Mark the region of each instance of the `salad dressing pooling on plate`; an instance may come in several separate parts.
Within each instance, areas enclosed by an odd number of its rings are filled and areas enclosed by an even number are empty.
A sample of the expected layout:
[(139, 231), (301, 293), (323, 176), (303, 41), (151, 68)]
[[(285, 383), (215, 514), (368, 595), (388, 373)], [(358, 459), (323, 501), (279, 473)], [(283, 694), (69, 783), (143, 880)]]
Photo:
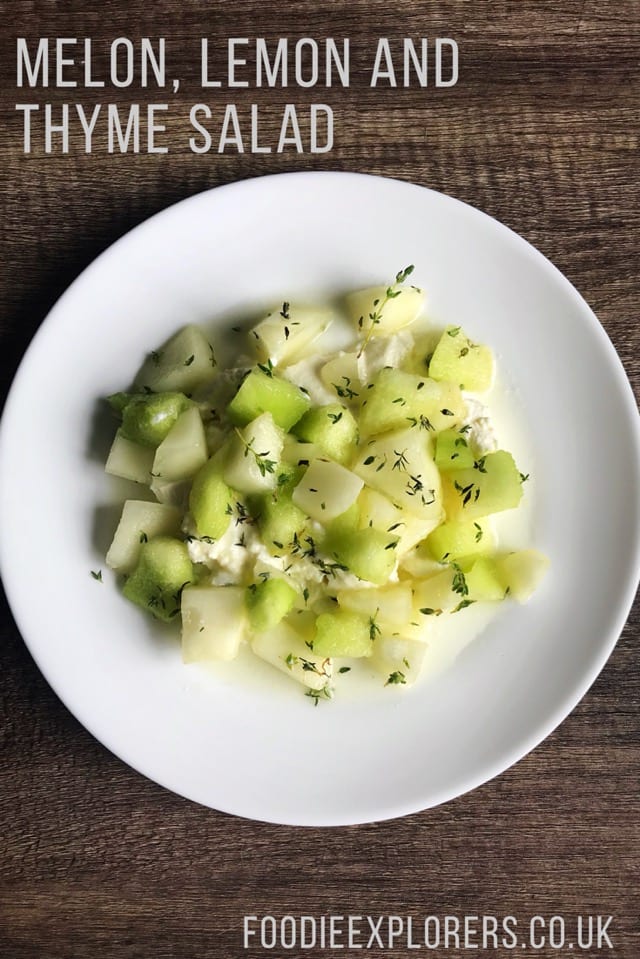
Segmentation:
[[(492, 350), (469, 339), (460, 325), (437, 330), (419, 319), (424, 310), (424, 291), (407, 283), (414, 267), (407, 267), (390, 284), (347, 295), (342, 312), (284, 302), (247, 332), (247, 361), (221, 371), (203, 330), (189, 325), (148, 356), (131, 391), (109, 397), (121, 420), (106, 466), (107, 472), (148, 486), (156, 501), (127, 500), (106, 560), (124, 578), (123, 595), (159, 619), (180, 621), (184, 663), (221, 663), (246, 658), (246, 649), (300, 684), (315, 704), (352, 684), (357, 674), (386, 687), (405, 687), (445, 666), (484, 626), (505, 599), (527, 600), (547, 568), (547, 558), (529, 548), (527, 476), (515, 463), (528, 461), (504, 390), (495, 388)], [(331, 348), (329, 326), (342, 338), (343, 349)]]

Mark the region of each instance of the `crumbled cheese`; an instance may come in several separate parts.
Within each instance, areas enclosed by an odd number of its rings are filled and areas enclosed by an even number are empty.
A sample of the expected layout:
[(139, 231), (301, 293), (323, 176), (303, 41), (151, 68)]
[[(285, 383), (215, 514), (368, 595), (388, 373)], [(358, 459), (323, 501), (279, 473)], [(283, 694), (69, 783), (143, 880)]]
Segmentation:
[(330, 357), (324, 356), (306, 358), (279, 371), (283, 377), (304, 390), (314, 405), (322, 406), (336, 402), (335, 394), (326, 387), (320, 377), (319, 370)]
[[(337, 589), (354, 588), (370, 588), (376, 585), (359, 579), (350, 571), (335, 569), (328, 575), (312, 557), (288, 552), (282, 556), (273, 556), (267, 549), (255, 524), (247, 521), (238, 522), (240, 518), (235, 510), (227, 529), (219, 539), (214, 541), (197, 537), (191, 517), (187, 518), (184, 528), (189, 537), (187, 544), (189, 556), (192, 562), (205, 565), (211, 570), (211, 585), (227, 585), (253, 581), (263, 572), (284, 573), (302, 590), (307, 588), (316, 591), (314, 599), (319, 597), (328, 582)], [(336, 560), (318, 550), (318, 559), (332, 565)], [(394, 582), (398, 579), (396, 565), (389, 580)]]
[(399, 368), (403, 361), (414, 346), (414, 338), (408, 330), (402, 330), (391, 337), (372, 337), (366, 347), (358, 357), (357, 364), (359, 378), (362, 383), (368, 382), (377, 373), (385, 367)]
[(471, 427), (467, 435), (469, 440), (478, 453), (483, 454), (495, 451), (498, 447), (497, 438), (486, 406), (469, 394), (463, 394), (466, 406), (466, 414), (462, 425)]

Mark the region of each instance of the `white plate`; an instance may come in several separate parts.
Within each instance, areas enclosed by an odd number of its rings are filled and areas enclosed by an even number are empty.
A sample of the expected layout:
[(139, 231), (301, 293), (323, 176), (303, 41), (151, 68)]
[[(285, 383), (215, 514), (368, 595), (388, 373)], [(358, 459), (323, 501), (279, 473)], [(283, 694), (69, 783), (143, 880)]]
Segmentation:
[[(617, 355), (592, 312), (567, 280), (537, 251), (501, 224), (449, 197), (403, 182), (343, 173), (301, 173), (241, 182), (195, 196), (150, 219), (111, 247), (67, 291), (44, 322), (23, 360), (7, 402), (0, 433), (0, 563), (6, 591), (20, 630), (43, 673), (66, 705), (96, 737), (131, 766), (176, 792), (217, 809), (271, 822), (317, 825), (349, 824), (398, 816), (449, 800), (502, 772), (542, 740), (572, 709), (601, 670), (624, 624), (638, 582), (640, 445), (636, 406)], [(282, 299), (331, 294), (386, 279), (408, 263), (416, 264), (415, 281), (429, 289), (432, 314), (441, 322), (460, 323), (497, 349), (512, 382), (517, 384), (533, 441), (537, 487), (534, 542), (552, 557), (552, 574), (527, 607), (509, 606), (441, 679), (403, 695), (395, 690), (314, 707), (273, 670), (273, 685), (243, 684), (226, 674), (196, 677), (181, 665), (177, 645), (121, 598), (108, 571), (101, 586), (89, 572), (105, 565), (101, 551), (115, 519), (107, 507), (96, 523), (96, 505), (107, 504), (108, 492), (92, 420), (99, 398), (128, 384), (145, 353), (185, 321), (207, 324)]]

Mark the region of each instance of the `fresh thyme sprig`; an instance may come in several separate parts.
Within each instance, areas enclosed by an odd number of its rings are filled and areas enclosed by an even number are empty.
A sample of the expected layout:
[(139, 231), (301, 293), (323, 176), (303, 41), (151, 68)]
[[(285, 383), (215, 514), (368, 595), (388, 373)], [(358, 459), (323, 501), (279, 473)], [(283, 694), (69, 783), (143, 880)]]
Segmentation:
[(259, 453), (253, 449), (253, 440), (248, 442), (244, 437), (239, 429), (236, 426), (235, 431), (240, 439), (244, 447), (244, 456), (247, 457), (250, 453), (254, 458), (261, 476), (264, 476), (268, 473), (273, 474), (278, 463), (274, 460), (268, 459), (269, 451)]
[[(373, 301), (373, 310), (369, 313), (368, 318), (370, 322), (363, 342), (357, 355), (357, 359), (361, 357), (370, 340), (374, 330), (375, 326), (380, 324), (384, 308), (390, 300), (396, 298), (402, 292), (399, 288), (406, 280), (410, 276), (414, 269), (414, 265), (410, 265), (396, 274), (394, 283), (386, 288), (385, 294), (382, 298)], [(362, 330), (364, 323), (364, 317), (360, 317), (358, 327)]]

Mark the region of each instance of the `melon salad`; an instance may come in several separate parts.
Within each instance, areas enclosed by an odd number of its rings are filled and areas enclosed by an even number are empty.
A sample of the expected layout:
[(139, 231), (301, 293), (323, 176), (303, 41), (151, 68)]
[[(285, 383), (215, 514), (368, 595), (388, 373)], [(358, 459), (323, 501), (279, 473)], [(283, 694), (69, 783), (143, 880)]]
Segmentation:
[[(489, 347), (473, 342), (458, 324), (435, 332), (424, 320), (425, 293), (407, 282), (414, 267), (407, 267), (390, 285), (354, 292), (345, 298), (341, 312), (284, 303), (247, 331), (246, 354), (234, 368), (220, 369), (204, 331), (188, 325), (148, 356), (130, 391), (108, 398), (120, 421), (106, 465), (107, 472), (149, 488), (142, 497), (125, 501), (106, 564), (122, 577), (124, 596), (161, 621), (180, 620), (184, 663), (233, 660), (244, 646), (301, 685), (314, 702), (329, 698), (359, 660), (386, 686), (408, 687), (418, 678), (437, 617), (464, 616), (469, 605), (528, 600), (546, 570), (548, 560), (535, 550), (503, 551), (492, 526), (492, 514), (519, 507), (526, 479), (507, 450), (499, 449), (480, 397), (492, 387), (495, 360)], [(351, 331), (346, 349), (324, 353), (322, 343), (330, 323)]]

